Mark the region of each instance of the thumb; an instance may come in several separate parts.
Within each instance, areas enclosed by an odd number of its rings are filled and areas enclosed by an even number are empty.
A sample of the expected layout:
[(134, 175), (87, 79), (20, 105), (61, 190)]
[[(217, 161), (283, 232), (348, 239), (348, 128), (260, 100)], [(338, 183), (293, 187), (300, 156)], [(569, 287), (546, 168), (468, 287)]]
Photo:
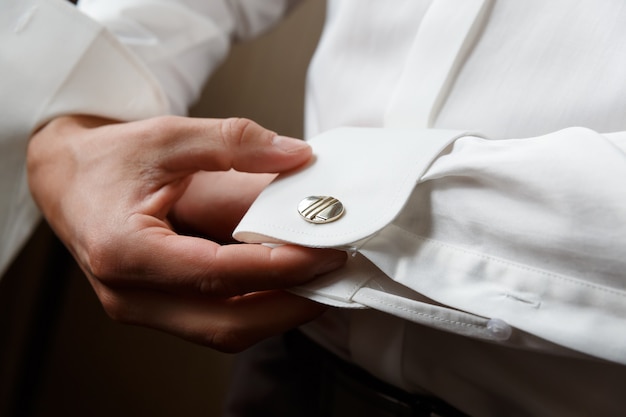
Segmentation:
[[(293, 169), (307, 162), (313, 153), (309, 145), (301, 140), (278, 135), (274, 132), (266, 129), (251, 120), (239, 118), (223, 119), (186, 119), (183, 146), (179, 140), (179, 145), (166, 161), (169, 169), (176, 170), (183, 170), (194, 169), (208, 171), (224, 171), (232, 169), (244, 172), (265, 173), (278, 173)], [(180, 139), (180, 132), (176, 136)]]
[(310, 146), (302, 140), (279, 135), (247, 119), (224, 119), (222, 123), (223, 138), (230, 151), (232, 159), (232, 167), (238, 171), (255, 172), (282, 172), (301, 165), (310, 159), (312, 152)]

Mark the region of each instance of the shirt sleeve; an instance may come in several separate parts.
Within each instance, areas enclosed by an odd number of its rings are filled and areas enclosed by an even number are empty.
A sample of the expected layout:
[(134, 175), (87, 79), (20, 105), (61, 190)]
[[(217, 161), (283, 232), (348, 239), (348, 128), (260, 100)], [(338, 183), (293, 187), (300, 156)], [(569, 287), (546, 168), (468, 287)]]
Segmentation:
[[(311, 139), (317, 160), (299, 174), (282, 177), (264, 191), (235, 231), (235, 237), (251, 242), (292, 243), (347, 249), (355, 255), (348, 267), (296, 291), (301, 294), (335, 306), (375, 309), (436, 328), (520, 348), (530, 348), (555, 353), (578, 352), (626, 364), (626, 257), (626, 192), (623, 180), (626, 176), (626, 133), (602, 134), (586, 128), (569, 128), (537, 137), (493, 141), (470, 134), (447, 133), (451, 144), (441, 153), (432, 144), (442, 132), (434, 129), (415, 130), (411, 143), (394, 129), (371, 129), (371, 143), (357, 130), (352, 141), (345, 132), (334, 136), (332, 143), (322, 140), (327, 133)], [(307, 194), (332, 196), (344, 203), (345, 214), (330, 224), (311, 224), (298, 217), (297, 205)]]
[(0, 258), (0, 273), (6, 267), (25, 241), (39, 218), (39, 214), (29, 194), (25, 168), (26, 146), (33, 131), (53, 117), (72, 113), (91, 114), (122, 120), (133, 120), (166, 113), (167, 102), (157, 81), (140, 61), (101, 26), (78, 11), (66, 0), (3, 0), (0, 18), (0, 61), (3, 79), (0, 97), (0, 126), (3, 132), (0, 139)]
[(457, 140), (450, 152), (437, 158), (421, 179), (407, 209), (393, 222), (400, 230), (390, 251), (408, 247), (414, 249), (410, 261), (401, 261), (406, 269), (398, 281), (427, 296), (453, 308), (486, 317), (501, 319), (519, 329), (562, 346), (626, 364), (626, 338), (622, 337), (626, 322), (626, 193), (626, 137), (625, 133), (603, 134), (584, 128), (569, 128), (538, 137), (496, 141), (467, 136)]
[(232, 41), (251, 38), (265, 31), (280, 19), (296, 1), (292, 0), (217, 0), (213, 1), (193, 0), (81, 0), (78, 5), (81, 10), (106, 27), (119, 41), (140, 58), (160, 82), (169, 100), (170, 112), (176, 114), (185, 114), (189, 106), (196, 101), (208, 76), (223, 60), (227, 54)]

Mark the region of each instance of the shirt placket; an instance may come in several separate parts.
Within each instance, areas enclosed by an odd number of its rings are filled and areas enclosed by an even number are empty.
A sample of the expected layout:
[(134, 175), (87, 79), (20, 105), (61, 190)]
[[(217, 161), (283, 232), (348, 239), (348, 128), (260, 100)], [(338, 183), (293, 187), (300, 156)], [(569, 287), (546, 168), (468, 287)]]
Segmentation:
[(395, 127), (431, 128), (447, 97), (458, 71), (479, 35), (489, 13), (493, 0), (436, 0), (431, 4), (418, 30), (399, 80), (385, 114), (385, 127)]

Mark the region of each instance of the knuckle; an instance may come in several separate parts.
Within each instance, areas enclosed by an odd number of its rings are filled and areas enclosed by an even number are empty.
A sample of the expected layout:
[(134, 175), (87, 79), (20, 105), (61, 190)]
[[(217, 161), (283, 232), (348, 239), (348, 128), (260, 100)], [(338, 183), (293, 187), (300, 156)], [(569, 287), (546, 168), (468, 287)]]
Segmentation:
[(237, 293), (233, 286), (228, 279), (223, 279), (225, 278), (218, 275), (213, 275), (208, 277), (204, 277), (198, 280), (197, 286), (197, 290), (201, 295), (208, 296), (216, 296), (233, 295), (237, 295)]
[(260, 134), (263, 130), (258, 124), (251, 120), (246, 118), (238, 118), (235, 117), (231, 118), (223, 119), (221, 134), (224, 145), (230, 147), (235, 146), (240, 146), (244, 144), (252, 138)]
[(219, 286), (219, 280), (212, 278), (207, 278), (203, 277), (198, 280), (197, 285), (197, 290), (199, 294), (207, 296), (211, 296), (215, 295), (217, 291), (216, 291)]
[(215, 331), (209, 334), (205, 343), (207, 345), (214, 349), (224, 353), (238, 353), (249, 347), (252, 343), (245, 340), (242, 336), (245, 332), (241, 327), (231, 323), (231, 324), (221, 329)]
[(102, 283), (107, 286), (114, 285), (121, 281), (123, 277), (123, 269), (121, 265), (122, 259), (119, 254), (124, 252), (112, 237), (103, 239), (93, 239), (87, 246), (84, 264), (89, 274)]
[(116, 322), (123, 323), (130, 323), (131, 321), (128, 307), (124, 301), (113, 293), (108, 291), (100, 291), (98, 297), (103, 308), (105, 312), (109, 318)]
[(255, 123), (246, 118), (231, 117), (223, 120), (222, 123), (222, 135), (226, 138), (234, 138), (241, 137), (251, 124)]
[(168, 131), (169, 129), (178, 125), (180, 117), (172, 115), (160, 115), (162, 116), (157, 116), (147, 120), (148, 126), (153, 129), (157, 132)]
[(181, 117), (170, 115), (161, 115), (163, 116), (158, 116), (145, 120), (144, 123), (138, 133), (139, 135), (143, 135), (145, 140), (158, 140), (170, 138), (179, 128), (181, 123)]
[(116, 272), (112, 264), (112, 257), (106, 247), (105, 248), (98, 247), (91, 250), (87, 262), (87, 268), (90, 274), (94, 276), (99, 282), (108, 283), (115, 280)]

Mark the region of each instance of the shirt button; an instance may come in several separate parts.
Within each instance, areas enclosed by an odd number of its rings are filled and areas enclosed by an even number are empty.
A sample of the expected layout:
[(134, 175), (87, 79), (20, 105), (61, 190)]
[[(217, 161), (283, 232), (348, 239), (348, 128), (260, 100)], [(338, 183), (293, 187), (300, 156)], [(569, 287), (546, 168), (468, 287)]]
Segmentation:
[(327, 196), (310, 196), (303, 199), (298, 205), (298, 211), (305, 220), (309, 222), (319, 224), (328, 223), (336, 220), (342, 216), (345, 210), (343, 205), (340, 201), (333, 197)]
[(497, 318), (493, 318), (488, 321), (487, 325), (487, 329), (492, 335), (495, 339), (500, 341), (504, 341), (509, 339), (513, 331), (511, 326), (504, 321)]

